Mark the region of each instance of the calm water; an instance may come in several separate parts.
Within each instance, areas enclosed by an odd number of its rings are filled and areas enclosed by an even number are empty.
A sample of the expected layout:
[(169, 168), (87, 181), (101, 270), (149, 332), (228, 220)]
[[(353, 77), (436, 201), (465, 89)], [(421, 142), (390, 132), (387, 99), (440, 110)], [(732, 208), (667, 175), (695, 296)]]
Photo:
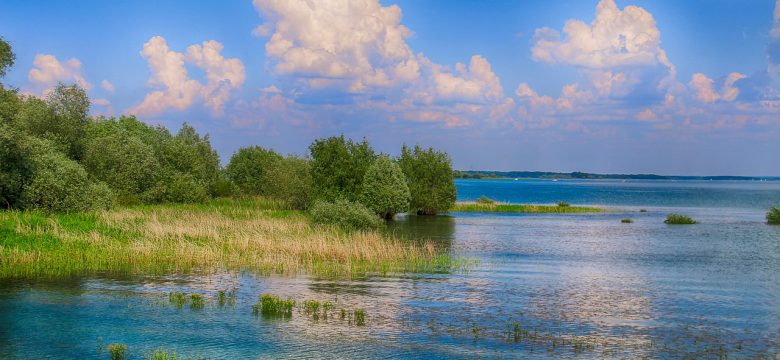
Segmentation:
[[(400, 219), (387, 230), (411, 238), (430, 238), (457, 255), (480, 261), (466, 273), (375, 277), (346, 281), (297, 277), (257, 277), (247, 274), (229, 274), (131, 278), (99, 277), (53, 283), (0, 283), (0, 358), (109, 358), (99, 346), (119, 341), (128, 345), (130, 358), (140, 358), (158, 348), (176, 351), (179, 355), (212, 358), (365, 358), (369, 357), (448, 358), (634, 358), (646, 355), (652, 358), (716, 358), (727, 353), (729, 358), (780, 358), (780, 226), (765, 225), (764, 214), (770, 206), (780, 204), (780, 182), (609, 181), (522, 181), (466, 180), (457, 182), (460, 200), (473, 200), (484, 194), (497, 200), (527, 203), (553, 203), (557, 201), (608, 206), (612, 211), (601, 214), (455, 214), (430, 218), (410, 217)], [(302, 299), (329, 300), (346, 309), (366, 308), (366, 326), (356, 327), (334, 316), (316, 321), (297, 311), (290, 320), (259, 319), (250, 312), (258, 294), (267, 292)], [(168, 291), (205, 293), (209, 298), (204, 309), (177, 308), (168, 303)], [(693, 226), (670, 226), (662, 223), (668, 212), (685, 212), (701, 222)], [(236, 290), (236, 304), (219, 306), (215, 299), (218, 289)], [(516, 342), (510, 329), (515, 322), (529, 332), (526, 338)], [(620, 224), (626, 216), (634, 219), (634, 224)], [(572, 346), (573, 339), (587, 346), (583, 349)]]

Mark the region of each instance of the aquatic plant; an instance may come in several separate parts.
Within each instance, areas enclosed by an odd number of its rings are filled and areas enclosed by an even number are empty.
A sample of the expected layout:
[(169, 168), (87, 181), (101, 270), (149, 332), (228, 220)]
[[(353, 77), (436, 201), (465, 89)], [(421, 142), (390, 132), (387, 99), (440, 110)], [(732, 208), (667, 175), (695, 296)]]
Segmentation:
[(355, 324), (357, 326), (363, 326), (365, 325), (365, 321), (366, 313), (364, 309), (360, 308), (354, 310), (354, 314)]
[(556, 204), (560, 207), (569, 207), (570, 205), (569, 203), (565, 202), (559, 202)]
[(767, 223), (770, 224), (776, 225), (780, 224), (780, 207), (772, 207), (767, 213), (766, 215)]
[(235, 305), (237, 297), (236, 291), (234, 290), (229, 291), (225, 290), (221, 290), (219, 291), (218, 292), (218, 303), (220, 307), (224, 307), (227, 304), (232, 306)]
[(639, 212), (646, 212), (649, 210), (645, 209), (640, 209)]
[(203, 309), (204, 305), (204, 299), (202, 295), (196, 293), (192, 293), (191, 296), (191, 309), (197, 309), (195, 310)]
[(667, 224), (696, 224), (697, 222), (690, 217), (686, 215), (676, 214), (668, 214), (666, 219), (664, 222)]
[(157, 349), (146, 357), (149, 360), (177, 360), (178, 358), (176, 353), (172, 352), (170, 353), (166, 351), (161, 349)]
[(496, 202), (496, 201), (484, 195), (483, 195), (475, 201), (478, 204), (495, 204)]
[(449, 210), (452, 212), (496, 212), (519, 213), (579, 213), (602, 212), (606, 210), (593, 207), (569, 206), (545, 205), (533, 205), (517, 204), (495, 203), (491, 204), (472, 202), (458, 202)]
[(284, 209), (284, 204), (278, 201), (259, 198), (246, 199), (217, 199), (204, 204), (182, 204), (148, 205), (92, 213), (46, 214), (36, 212), (0, 211), (0, 228), (7, 229), (0, 252), (0, 279), (12, 277), (38, 277), (57, 278), (106, 272), (118, 274), (151, 274), (184, 273), (196, 270), (228, 270), (283, 274), (305, 273), (319, 276), (350, 277), (372, 272), (432, 272), (451, 271), (462, 264), (452, 260), (448, 252), (435, 248), (432, 242), (405, 242), (391, 234), (369, 231), (346, 232), (339, 229), (312, 225), (304, 212)]
[(259, 303), (253, 306), (253, 312), (256, 316), (259, 312), (260, 315), (271, 317), (289, 318), (292, 316), (292, 312), (295, 302), (292, 298), (282, 299), (280, 297), (270, 294), (262, 294), (259, 299)]
[(625, 218), (621, 220), (621, 223), (633, 223), (633, 220), (629, 218)]
[(126, 359), (127, 344), (114, 343), (107, 345), (106, 348), (111, 360), (122, 360)]
[(169, 302), (173, 304), (178, 308), (182, 308), (184, 304), (188, 303), (187, 302), (187, 298), (185, 293), (179, 292), (170, 292), (169, 295)]

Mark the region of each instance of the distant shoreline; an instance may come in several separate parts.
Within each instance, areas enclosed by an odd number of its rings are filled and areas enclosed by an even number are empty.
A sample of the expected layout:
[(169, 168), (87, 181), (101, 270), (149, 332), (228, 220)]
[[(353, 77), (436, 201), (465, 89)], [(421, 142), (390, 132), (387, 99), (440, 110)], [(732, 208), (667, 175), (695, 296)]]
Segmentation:
[(556, 172), (526, 171), (511, 171), (455, 170), (455, 178), (460, 179), (600, 179), (623, 180), (677, 180), (732, 181), (779, 181), (780, 177), (774, 176), (707, 176), (673, 176), (650, 174), (601, 174), (577, 172), (566, 173)]

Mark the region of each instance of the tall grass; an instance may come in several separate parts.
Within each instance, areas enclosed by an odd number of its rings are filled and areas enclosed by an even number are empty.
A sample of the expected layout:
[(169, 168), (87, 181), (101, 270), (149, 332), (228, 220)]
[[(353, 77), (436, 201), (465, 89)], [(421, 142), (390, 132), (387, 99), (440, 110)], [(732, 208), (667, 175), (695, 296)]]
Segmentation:
[(454, 207), (449, 210), (452, 212), (500, 212), (523, 213), (578, 213), (603, 212), (604, 209), (592, 207), (588, 207), (564, 205), (531, 205), (500, 203), (477, 202), (457, 202)]
[(61, 277), (102, 272), (135, 273), (177, 273), (195, 271), (231, 270), (283, 274), (307, 273), (312, 275), (346, 277), (373, 272), (431, 272), (448, 271), (464, 264), (435, 248), (432, 242), (409, 243), (372, 231), (347, 232), (334, 227), (311, 224), (304, 212), (285, 209), (282, 203), (261, 199), (221, 199), (202, 204), (187, 204), (144, 206), (92, 213), (48, 215), (35, 212), (0, 212), (0, 278), (19, 277)]

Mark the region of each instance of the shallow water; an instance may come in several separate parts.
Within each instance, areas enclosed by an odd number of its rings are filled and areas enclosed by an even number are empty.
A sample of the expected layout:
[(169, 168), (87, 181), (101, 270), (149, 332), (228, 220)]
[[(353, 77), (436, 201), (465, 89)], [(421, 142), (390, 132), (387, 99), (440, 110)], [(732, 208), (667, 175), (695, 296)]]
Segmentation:
[[(368, 357), (449, 358), (499, 357), (546, 358), (679, 358), (689, 354), (695, 358), (778, 358), (780, 350), (780, 227), (765, 225), (764, 214), (769, 206), (780, 203), (780, 182), (538, 181), (458, 180), (459, 199), (472, 200), (484, 194), (497, 200), (527, 203), (552, 203), (558, 201), (606, 206), (612, 211), (598, 214), (493, 214), (457, 213), (446, 216), (401, 218), (387, 230), (411, 239), (432, 239), (455, 254), (480, 261), (470, 271), (452, 274), (414, 274), (369, 277), (347, 281), (298, 277), (259, 277), (249, 274), (224, 274), (123, 278), (108, 276), (52, 282), (29, 281), (0, 283), (0, 358), (108, 358), (104, 345), (116, 342), (128, 344), (129, 358), (142, 358), (159, 347), (186, 356), (213, 358), (364, 358)], [(366, 326), (357, 326), (333, 312), (327, 319), (317, 319), (297, 310), (289, 321), (253, 316), (251, 308), (260, 293), (335, 302), (337, 309), (366, 309)], [(198, 292), (208, 296), (204, 309), (178, 308), (168, 301), (168, 291)], [(686, 213), (701, 222), (691, 226), (667, 226), (662, 221), (668, 212)], [(237, 291), (236, 304), (218, 305), (217, 292), (225, 289)], [(529, 332), (519, 339), (513, 333), (514, 322)], [(621, 224), (621, 218), (633, 218), (633, 224)]]

